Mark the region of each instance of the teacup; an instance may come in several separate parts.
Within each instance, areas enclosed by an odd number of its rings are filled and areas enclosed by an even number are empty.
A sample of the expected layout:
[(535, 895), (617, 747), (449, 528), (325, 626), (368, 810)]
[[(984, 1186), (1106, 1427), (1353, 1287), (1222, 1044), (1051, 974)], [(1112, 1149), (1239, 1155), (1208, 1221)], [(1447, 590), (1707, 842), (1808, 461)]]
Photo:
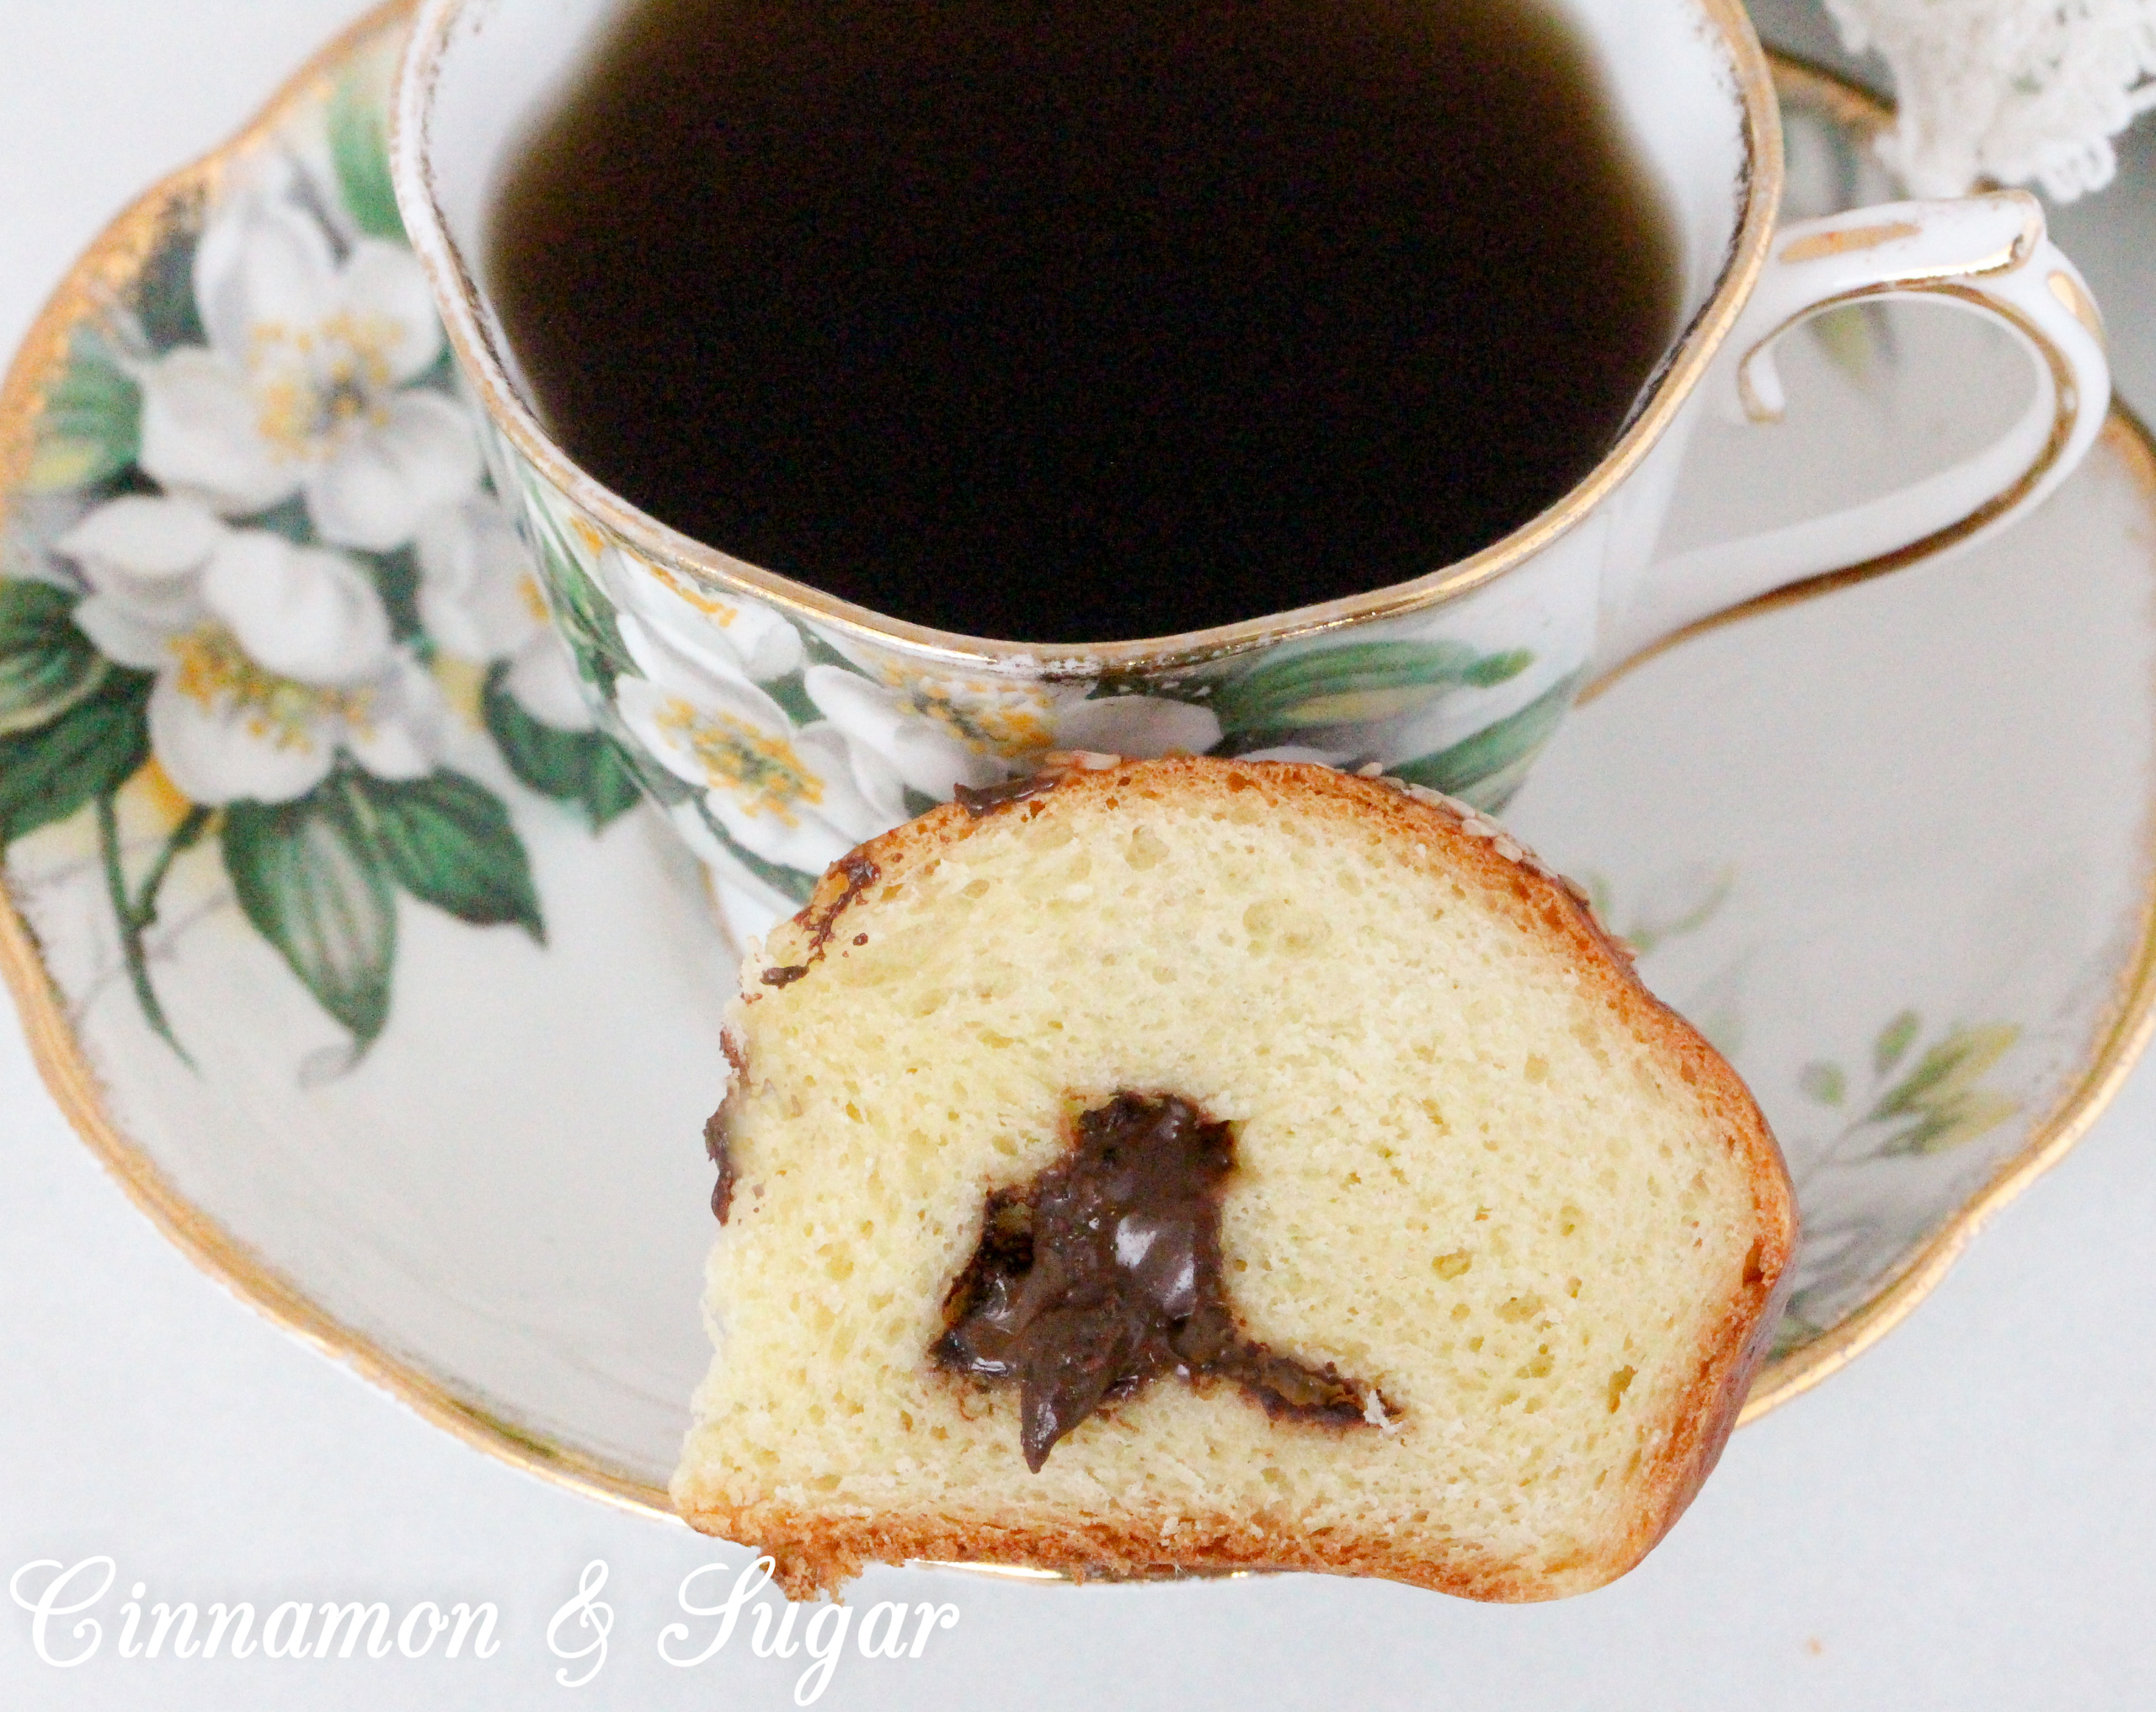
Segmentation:
[[(584, 56), (622, 0), (425, 0), (396, 94), (393, 163), (398, 200), (466, 379), (485, 410), (495, 483), (515, 504), (595, 716), (712, 872), (731, 925), (752, 935), (804, 901), (823, 868), (857, 843), (937, 803), (1024, 771), (1054, 749), (1211, 753), (1369, 765), (1492, 809), (1502, 807), (1589, 678), (1732, 611), (1834, 587), (1972, 543), (2046, 497), (2088, 451), (2105, 417), (2110, 387), (2100, 319), (2079, 273), (2047, 239), (2041, 205), (2020, 191), (1877, 206), (1775, 229), (1783, 173), (1778, 112), (1764, 54), (1737, 0), (1560, 0), (1598, 55), (1634, 147), (1664, 188), (1680, 228), (1684, 328), (1619, 438), (1588, 477), (1537, 518), (1468, 557), (1391, 587), (1198, 632), (1054, 648), (940, 632), (881, 616), (689, 539), (610, 492), (569, 460), (542, 425), (475, 267), (493, 189), (530, 118)], [(1775, 421), (1784, 403), (1773, 350), (1784, 333), (1831, 307), (1908, 296), (1993, 317), (2029, 353), (2036, 382), (2027, 409), (1993, 445), (1885, 496), (1710, 548), (1657, 558), (1656, 544), (1691, 434), (1707, 413), (1732, 425)]]

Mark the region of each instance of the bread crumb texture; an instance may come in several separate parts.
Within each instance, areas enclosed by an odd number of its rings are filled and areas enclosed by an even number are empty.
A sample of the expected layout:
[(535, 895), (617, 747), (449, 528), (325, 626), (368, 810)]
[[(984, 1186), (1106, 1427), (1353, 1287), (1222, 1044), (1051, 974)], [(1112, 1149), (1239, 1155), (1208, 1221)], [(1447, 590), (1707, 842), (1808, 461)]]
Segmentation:
[[(841, 875), (747, 968), (732, 1028), (746, 1060), (724, 1117), (735, 1192), (709, 1267), (707, 1313), (719, 1352), (699, 1391), (674, 1497), (696, 1526), (772, 1551), (790, 1592), (831, 1588), (869, 1560), (974, 1558), (1107, 1575), (1274, 1566), (1382, 1575), (1482, 1598), (1546, 1598), (1599, 1585), (1636, 1562), (1684, 1507), (1721, 1449), (1770, 1328), (1794, 1236), (1794, 1208), (1776, 1147), (1741, 1083), (1686, 1026), (1646, 995), (1623, 957), (1558, 883), (1465, 831), (1449, 808), (1313, 766), (1171, 760), (1074, 774), (1056, 789), (976, 815), (947, 807), (865, 847), (878, 877), (851, 900), (807, 975), (773, 988), (762, 971), (801, 965)], [(1232, 1127), (1236, 1158), (1220, 1216), (1227, 1293), (1250, 1336), (1369, 1382), (1396, 1414), (1382, 1431), (1272, 1419), (1237, 1386), (1161, 1379), (1081, 1423), (1033, 1475), (1021, 1459), (1016, 1395), (931, 1365), (947, 1294), (979, 1243), (985, 1197), (1033, 1178), (1068, 1148), (1073, 1113), (1127, 1090), (1178, 1094)]]

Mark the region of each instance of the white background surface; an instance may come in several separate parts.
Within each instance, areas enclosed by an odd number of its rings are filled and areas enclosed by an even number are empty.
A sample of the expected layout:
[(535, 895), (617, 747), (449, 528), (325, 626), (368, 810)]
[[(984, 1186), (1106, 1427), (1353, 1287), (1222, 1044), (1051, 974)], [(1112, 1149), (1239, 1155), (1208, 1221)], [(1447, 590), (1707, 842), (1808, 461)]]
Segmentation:
[[(1283, 1706), (1701, 1708), (2131, 1707), (2156, 1705), (2156, 1075), (2143, 1073), (2067, 1162), (2003, 1215), (1914, 1318), (1849, 1370), (1738, 1437), (1699, 1502), (1646, 1565), (1609, 1590), (1556, 1607), (1487, 1608), (1398, 1587), (1305, 1578), (1161, 1589), (1033, 1589), (955, 1578), (873, 1575), (852, 1600), (952, 1598), (964, 1614), (920, 1662), (844, 1659), (821, 1706)], [(11, 1017), (0, 1037), (0, 1575), (35, 1559), (111, 1555), (120, 1566), (99, 1657), (66, 1672), (36, 1660), (24, 1613), (0, 1603), (0, 1707), (203, 1709), (787, 1706), (799, 1666), (751, 1660), (742, 1639), (693, 1672), (662, 1665), (654, 1645), (689, 1568), (738, 1553), (542, 1485), (449, 1439), (239, 1305), (169, 1249), (103, 1175), (45, 1096)], [(283, 77), (353, 14), (351, 0), (0, 0), (0, 344), (11, 348), (66, 265), (133, 193), (237, 127)], [(155, 1600), (496, 1602), (503, 1646), (491, 1661), (126, 1661), (112, 1656), (115, 1611), (136, 1579)], [(2127, 397), (2156, 405), (2156, 184), (2076, 210), (2063, 232), (2110, 306)], [(611, 1658), (590, 1687), (557, 1688), (546, 1623), (594, 1557), (611, 1564)], [(1769, 19), (1801, 31), (1801, 8), (1778, 4)]]

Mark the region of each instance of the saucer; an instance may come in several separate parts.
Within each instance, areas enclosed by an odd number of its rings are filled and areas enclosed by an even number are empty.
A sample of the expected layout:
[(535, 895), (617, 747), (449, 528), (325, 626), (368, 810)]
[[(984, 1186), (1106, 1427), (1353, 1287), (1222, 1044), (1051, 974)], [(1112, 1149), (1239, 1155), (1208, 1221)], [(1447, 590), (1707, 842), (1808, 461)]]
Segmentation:
[[(520, 563), (466, 445), (472, 429), (438, 346), (366, 332), (413, 299), (382, 155), (382, 104), (408, 8), (397, 4), (356, 26), (216, 157), (161, 184), (98, 242), (33, 330), (0, 403), (0, 834), (6, 842), (0, 957), (57, 1100), (139, 1206), (192, 1258), (268, 1314), (482, 1448), (590, 1493), (657, 1512), (708, 1347), (695, 1308), (711, 1230), (701, 1128), (724, 1082), (718, 1030), (734, 963), (692, 860), (635, 801), (621, 761), (559, 693), (558, 659), (526, 601)], [(2040, 514), (1976, 552), (1700, 635), (1606, 685), (1561, 731), (1508, 817), (1549, 859), (1591, 885), (1650, 983), (1732, 1057), (1785, 1143), (1806, 1223), (1795, 1300), (1748, 1416), (1826, 1375), (1911, 1308), (1991, 1211), (2073, 1142), (2124, 1076), (2156, 1005), (2156, 451), (2121, 413), (2085, 467)], [(1980, 409), (1944, 417), (1923, 379), (1940, 364), (2020, 372), (1980, 324), (1922, 310), (1829, 317), (1785, 348), (1790, 421), (1698, 447), (1669, 526), (1676, 550), (1764, 525), (1951, 455), (1989, 431)], [(1891, 195), (1865, 147), (1879, 114), (1840, 86), (1785, 66), (1793, 216)], [(215, 253), (217, 210), (266, 190), (308, 218), (284, 223), (266, 259)], [(280, 389), (248, 396), (231, 353), (283, 341)]]

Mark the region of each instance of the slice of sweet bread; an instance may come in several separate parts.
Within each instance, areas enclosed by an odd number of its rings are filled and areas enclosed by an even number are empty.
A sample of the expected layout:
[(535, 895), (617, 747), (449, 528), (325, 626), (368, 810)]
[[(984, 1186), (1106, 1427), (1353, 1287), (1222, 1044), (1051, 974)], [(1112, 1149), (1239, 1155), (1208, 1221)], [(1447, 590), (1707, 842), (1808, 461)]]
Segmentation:
[(854, 851), (746, 965), (727, 1042), (735, 1075), (710, 1132), (723, 1229), (710, 1263), (707, 1310), (718, 1354), (701, 1389), (673, 1496), (694, 1526), (769, 1550), (789, 1592), (833, 1588), (869, 1560), (964, 1560), (1107, 1575), (1267, 1568), (1378, 1575), (1484, 1599), (1536, 1600), (1595, 1587), (1631, 1566), (1675, 1520), (1717, 1458), (1773, 1325), (1796, 1224), (1780, 1152), (1742, 1084), (1694, 1031), (1648, 995), (1578, 896), (1487, 820), (1434, 794), (1299, 764), (1089, 759), (933, 812)]

